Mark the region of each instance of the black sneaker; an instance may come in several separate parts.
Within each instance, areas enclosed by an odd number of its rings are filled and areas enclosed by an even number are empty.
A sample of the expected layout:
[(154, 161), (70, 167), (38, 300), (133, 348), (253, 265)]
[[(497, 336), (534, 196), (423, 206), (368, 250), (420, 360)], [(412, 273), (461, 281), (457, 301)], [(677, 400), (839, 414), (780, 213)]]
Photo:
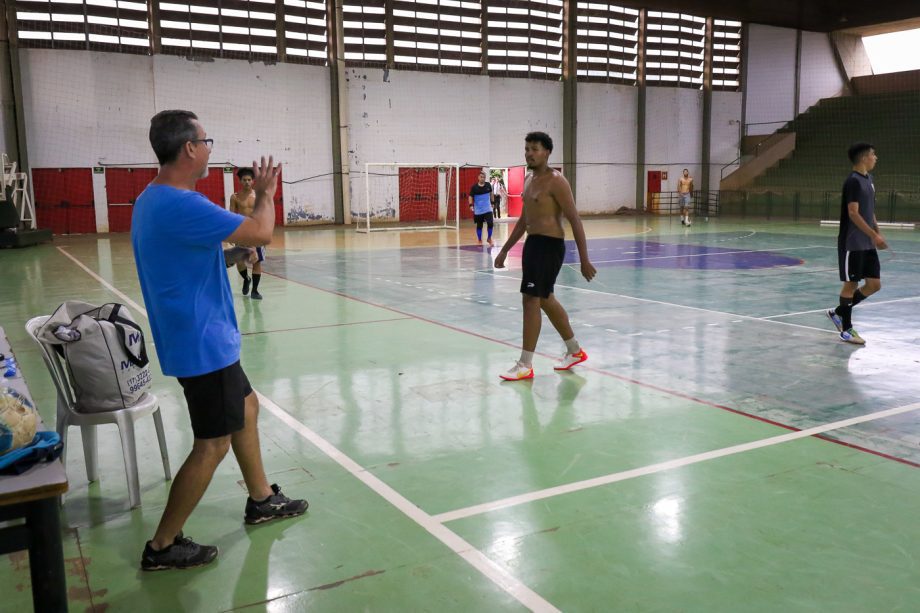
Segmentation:
[(251, 280), (248, 276), (244, 280), (242, 291), (242, 295), (246, 296), (250, 293), (249, 292)]
[(151, 571), (173, 569), (186, 569), (205, 565), (214, 561), (218, 555), (218, 548), (215, 546), (199, 545), (181, 533), (174, 540), (173, 544), (159, 551), (152, 550), (149, 540), (143, 552), (141, 562), (141, 569), (145, 571)]
[(260, 300), (264, 297), (256, 290), (253, 290), (251, 294), (251, 298), (255, 300)]
[(263, 501), (259, 502), (254, 501), (251, 497), (247, 498), (245, 510), (245, 523), (250, 524), (258, 524), (275, 519), (299, 516), (307, 510), (309, 503), (305, 500), (291, 500), (283, 494), (277, 484), (272, 484), (273, 494)]

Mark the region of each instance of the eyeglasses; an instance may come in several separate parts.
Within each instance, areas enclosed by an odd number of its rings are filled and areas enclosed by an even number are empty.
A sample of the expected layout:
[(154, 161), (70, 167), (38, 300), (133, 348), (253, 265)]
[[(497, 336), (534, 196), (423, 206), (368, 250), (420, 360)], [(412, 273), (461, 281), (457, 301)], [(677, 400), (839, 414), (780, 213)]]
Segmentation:
[(210, 138), (206, 139), (193, 139), (189, 141), (194, 143), (199, 142), (204, 143), (210, 153), (213, 149), (214, 140)]

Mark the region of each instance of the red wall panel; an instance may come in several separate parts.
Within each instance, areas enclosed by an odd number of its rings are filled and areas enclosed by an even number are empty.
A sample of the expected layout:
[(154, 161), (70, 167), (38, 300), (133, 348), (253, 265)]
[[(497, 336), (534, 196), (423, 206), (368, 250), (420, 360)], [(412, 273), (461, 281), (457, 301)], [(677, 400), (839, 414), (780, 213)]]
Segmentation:
[(223, 172), (222, 168), (210, 168), (208, 176), (198, 181), (196, 185), (196, 190), (202, 193), (210, 200), (217, 205), (224, 208), (224, 197), (225, 193)]
[[(158, 168), (107, 168), (106, 173), (106, 191), (108, 206), (110, 232), (128, 232), (131, 228), (131, 220), (133, 213), (133, 205), (137, 198), (147, 186), (158, 174)], [(196, 189), (218, 205), (223, 207), (224, 190), (222, 168), (210, 168), (208, 177), (197, 182)]]
[(134, 201), (157, 175), (159, 169), (153, 168), (106, 168), (106, 193), (108, 205), (109, 232), (130, 232)]
[(35, 200), (37, 223), (41, 228), (50, 228), (54, 234), (90, 233), (96, 231), (92, 175), (92, 170), (88, 168), (52, 168), (50, 169), (32, 169), (32, 177)]
[(461, 204), (460, 215), (461, 219), (471, 219), (474, 217), (473, 210), (469, 205), (469, 193), (471, 189), (478, 181), (478, 176), (482, 168), (460, 168), (460, 194)]
[(523, 206), (523, 200), (521, 195), (523, 191), (525, 174), (525, 167), (520, 166), (510, 168), (508, 174), (508, 217), (520, 217)]

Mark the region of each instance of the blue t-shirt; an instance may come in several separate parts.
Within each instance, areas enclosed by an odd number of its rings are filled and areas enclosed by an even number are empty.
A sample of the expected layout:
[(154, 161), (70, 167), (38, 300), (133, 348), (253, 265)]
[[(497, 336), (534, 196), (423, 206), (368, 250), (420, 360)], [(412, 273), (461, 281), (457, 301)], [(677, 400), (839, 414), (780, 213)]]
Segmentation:
[(492, 204), (491, 200), (492, 196), (492, 189), (490, 184), (486, 183), (481, 186), (478, 183), (473, 185), (468, 194), (473, 198), (474, 214), (479, 215), (493, 212)]
[(214, 204), (200, 193), (151, 183), (137, 199), (133, 211), (131, 237), (138, 275), (163, 373), (170, 376), (188, 377), (206, 374), (226, 367), (240, 360), (240, 340), (231, 291), (220, 244), (239, 227), (245, 218)]

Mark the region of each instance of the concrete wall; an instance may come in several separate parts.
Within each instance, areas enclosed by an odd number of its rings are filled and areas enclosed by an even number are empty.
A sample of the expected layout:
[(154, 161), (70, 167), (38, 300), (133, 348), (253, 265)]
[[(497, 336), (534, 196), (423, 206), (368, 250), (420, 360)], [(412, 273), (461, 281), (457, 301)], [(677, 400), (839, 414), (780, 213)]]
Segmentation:
[(795, 91), (796, 57), (796, 30), (752, 24), (749, 28), (747, 59), (747, 105), (746, 112), (747, 134), (770, 134), (795, 117), (794, 95)]
[(803, 32), (799, 113), (803, 112), (823, 98), (839, 96), (845, 92), (846, 82), (839, 70), (832, 43), (827, 34), (814, 32)]
[(637, 110), (638, 106), (638, 88), (625, 86), (588, 83), (580, 83), (577, 92), (579, 114), (577, 128), (578, 162), (577, 171), (577, 192), (579, 209), (588, 212), (614, 211), (623, 206), (635, 208)]
[(740, 156), (741, 115), (743, 98), (741, 92), (713, 92), (712, 110), (709, 177), (710, 190), (717, 190), (719, 185), (722, 174), (729, 175), (737, 166), (737, 161)]
[(821, 99), (840, 95), (845, 92), (846, 82), (839, 71), (833, 47), (826, 33), (803, 32), (799, 84), (799, 101), (796, 107), (796, 56), (797, 30), (754, 24), (749, 26), (747, 77), (747, 105), (746, 112), (747, 134), (770, 134), (816, 103)]
[(524, 135), (535, 130), (547, 132), (554, 140), (553, 163), (562, 163), (562, 83), (534, 80), (491, 78), (484, 76), (373, 69), (349, 69), (347, 73), (349, 116), (349, 139), (351, 171), (351, 208), (353, 213), (363, 212), (365, 196), (364, 169), (367, 162), (437, 163), (441, 162), (500, 168), (523, 164)]
[(702, 169), (700, 165), (702, 141), (702, 94), (700, 90), (657, 87), (649, 87), (647, 91), (646, 132), (646, 166), (648, 170), (660, 170), (668, 172), (668, 180), (662, 183), (662, 191), (676, 191), (678, 179), (685, 167), (693, 177), (697, 179), (696, 187), (699, 188)]
[[(76, 51), (26, 50), (22, 52), (23, 91), (32, 168), (89, 167), (109, 164), (155, 165), (147, 140), (149, 117), (166, 108), (186, 108), (197, 112), (214, 142), (213, 164), (248, 165), (255, 156), (272, 152), (284, 165), (285, 218), (304, 222), (334, 219), (332, 176), (329, 72), (326, 68), (288, 64), (269, 65), (230, 60), (195, 62), (171, 56), (144, 56)], [(365, 162), (445, 163), (505, 167), (523, 164), (523, 136), (531, 130), (546, 130), (556, 141), (552, 163), (563, 165), (563, 99), (561, 82), (377, 69), (346, 70), (351, 211), (364, 211)], [(577, 206), (584, 213), (602, 213), (635, 206), (637, 89), (627, 86), (579, 83)], [(697, 90), (650, 86), (648, 96), (645, 168), (670, 171), (664, 190), (674, 190), (680, 170), (687, 166), (698, 180), (708, 170), (701, 167), (702, 93)], [(716, 186), (720, 167), (736, 158), (742, 94), (716, 92), (713, 101), (711, 181)], [(104, 228), (105, 215), (99, 213), (99, 228)], [(97, 207), (105, 208), (104, 199), (97, 199)], [(97, 188), (105, 195), (104, 179)]]
[[(267, 65), (228, 60), (192, 62), (176, 57), (159, 55), (152, 57), (110, 53), (22, 50), (23, 92), (31, 167), (86, 167), (109, 164), (140, 165), (157, 163), (147, 140), (148, 121), (155, 113), (165, 109), (182, 108), (194, 111), (215, 143), (211, 158), (213, 164), (250, 165), (255, 155), (272, 154), (283, 163), (285, 216), (333, 218), (332, 163), (329, 153), (331, 138), (329, 81), (326, 69), (292, 64)], [(322, 179), (289, 183), (318, 175), (326, 175)]]

